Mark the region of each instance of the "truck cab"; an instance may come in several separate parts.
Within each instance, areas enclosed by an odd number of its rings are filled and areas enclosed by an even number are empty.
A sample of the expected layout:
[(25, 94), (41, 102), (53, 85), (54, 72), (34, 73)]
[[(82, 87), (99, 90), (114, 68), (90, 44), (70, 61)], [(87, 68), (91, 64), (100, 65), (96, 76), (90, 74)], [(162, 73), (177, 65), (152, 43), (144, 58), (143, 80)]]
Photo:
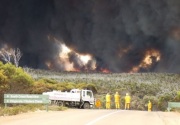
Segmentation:
[(83, 104), (83, 108), (89, 108), (93, 106), (94, 104), (95, 98), (94, 100), (93, 92), (90, 90), (81, 90), (81, 94), (82, 100), (84, 103)]
[(87, 108), (93, 107), (95, 100), (93, 94), (94, 93), (90, 90), (85, 90), (73, 89), (69, 92), (74, 93), (80, 93), (81, 100), (81, 104), (82, 103), (80, 107)]

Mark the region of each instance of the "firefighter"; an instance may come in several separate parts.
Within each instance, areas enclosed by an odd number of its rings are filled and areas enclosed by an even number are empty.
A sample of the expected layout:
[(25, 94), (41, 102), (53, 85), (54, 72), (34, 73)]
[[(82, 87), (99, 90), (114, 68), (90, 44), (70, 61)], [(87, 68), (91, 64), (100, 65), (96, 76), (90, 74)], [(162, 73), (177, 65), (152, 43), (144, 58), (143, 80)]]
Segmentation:
[(150, 100), (149, 99), (148, 106), (148, 111), (152, 111), (152, 104)]
[(109, 93), (107, 93), (106, 98), (106, 109), (110, 109), (111, 105), (111, 97)]
[(130, 107), (131, 97), (130, 96), (127, 92), (125, 98), (125, 110), (128, 109), (129, 111)]
[(119, 109), (120, 107), (120, 96), (118, 92), (116, 92), (114, 96), (115, 104), (116, 109)]

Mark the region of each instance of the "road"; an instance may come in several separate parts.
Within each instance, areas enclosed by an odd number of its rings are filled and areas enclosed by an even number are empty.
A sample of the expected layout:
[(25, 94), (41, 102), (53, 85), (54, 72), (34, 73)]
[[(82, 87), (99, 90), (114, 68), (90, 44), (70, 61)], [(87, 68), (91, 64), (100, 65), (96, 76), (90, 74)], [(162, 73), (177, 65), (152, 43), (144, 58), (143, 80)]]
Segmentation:
[(26, 113), (21, 114), (13, 116), (4, 116), (0, 117), (0, 125), (121, 125), (172, 125), (180, 125), (180, 113), (168, 112), (149, 112), (145, 111), (117, 110), (103, 110), (93, 109), (89, 110), (79, 109), (68, 109), (70, 110), (62, 111), (51, 111), (47, 112), (45, 111), (41, 111)]

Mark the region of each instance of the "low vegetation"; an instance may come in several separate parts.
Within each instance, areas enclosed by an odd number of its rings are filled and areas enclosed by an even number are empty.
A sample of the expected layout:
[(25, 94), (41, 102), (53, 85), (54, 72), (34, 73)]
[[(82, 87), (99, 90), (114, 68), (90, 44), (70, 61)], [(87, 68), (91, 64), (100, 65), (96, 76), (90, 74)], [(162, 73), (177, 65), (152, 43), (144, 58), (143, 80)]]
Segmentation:
[(133, 109), (140, 110), (147, 110), (147, 104), (150, 99), (153, 105), (153, 110), (158, 110), (165, 111), (167, 108), (167, 102), (170, 101), (176, 101), (174, 102), (180, 101), (180, 74), (164, 73), (110, 73), (106, 74), (102, 73), (86, 72), (82, 73), (82, 72), (78, 73), (74, 72), (59, 72), (43, 70), (37, 70), (26, 68), (23, 69), (30, 74), (36, 80), (44, 78), (50, 79), (56, 81), (61, 86), (68, 83), (69, 84), (63, 87), (66, 87), (61, 89), (64, 90), (64, 89), (68, 90), (68, 85), (70, 84), (74, 87), (79, 88), (79, 86), (81, 86), (85, 87), (89, 84), (93, 86), (95, 92), (97, 92), (96, 97), (97, 98), (101, 100), (102, 104), (102, 108), (105, 108), (105, 97), (106, 93), (110, 93), (112, 96), (112, 108), (114, 108), (113, 100), (113, 96), (116, 91), (120, 92), (121, 98), (121, 107), (123, 110), (124, 106), (124, 97), (127, 92), (131, 94), (132, 98), (131, 108)]
[[(44, 105), (38, 104), (27, 104), (25, 105), (16, 105), (8, 107), (4, 108), (6, 107), (1, 107), (0, 110), (0, 116), (7, 116), (14, 115), (22, 113), (31, 112), (39, 110), (46, 111), (46, 107)], [(63, 111), (67, 109), (66, 107), (51, 105), (52, 106), (48, 106), (48, 111)]]
[[(42, 92), (55, 90), (68, 91), (73, 88), (86, 89), (91, 89), (94, 93), (96, 98), (101, 100), (102, 104), (101, 108), (105, 108), (105, 97), (106, 93), (110, 93), (112, 98), (112, 108), (114, 108), (113, 100), (114, 101), (113, 94), (114, 96), (115, 92), (119, 92), (121, 96), (121, 109), (124, 109), (124, 97), (127, 92), (131, 95), (132, 99), (131, 105), (131, 109), (140, 110), (147, 110), (147, 104), (150, 99), (153, 105), (153, 110), (157, 111), (158, 110), (165, 111), (167, 107), (167, 101), (180, 101), (180, 74), (162, 73), (107, 73), (109, 74), (90, 72), (82, 72), (78, 73), (72, 72), (58, 72), (46, 70), (38, 70), (27, 68), (18, 68), (13, 65), (8, 63), (4, 64), (0, 62), (0, 104), (3, 104), (3, 94), (7, 93), (14, 94), (12, 93), (21, 94), (19, 93), (27, 94), (25, 93), (32, 94), (41, 94)], [(53, 110), (59, 110), (53, 107)], [(63, 110), (63, 107), (57, 107), (59, 108)], [(2, 113), (2, 110), (3, 108), (0, 109)], [(6, 110), (12, 110), (10, 109), (5, 109)]]

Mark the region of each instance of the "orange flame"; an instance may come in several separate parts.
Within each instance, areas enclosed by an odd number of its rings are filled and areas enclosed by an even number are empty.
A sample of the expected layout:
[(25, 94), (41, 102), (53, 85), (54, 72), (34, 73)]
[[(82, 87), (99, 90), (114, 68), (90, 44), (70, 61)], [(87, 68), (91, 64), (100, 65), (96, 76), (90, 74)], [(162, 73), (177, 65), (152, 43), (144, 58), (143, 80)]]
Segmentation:
[(160, 61), (161, 56), (160, 52), (154, 49), (153, 49), (146, 51), (145, 57), (142, 63), (141, 62), (141, 67), (145, 67), (143, 68), (150, 66), (153, 62), (152, 56), (153, 57), (154, 57), (156, 62)]
[(103, 73), (110, 73), (110, 70), (101, 68), (100, 71)]
[(141, 68), (146, 68), (144, 69), (150, 68), (153, 63), (153, 61), (158, 62), (160, 61), (161, 57), (161, 55), (159, 51), (154, 49), (149, 49), (151, 50), (147, 50), (145, 53), (145, 54), (144, 58), (138, 66), (134, 66), (131, 70), (130, 73), (138, 72), (140, 69)]
[(134, 66), (129, 73), (135, 73), (139, 71), (140, 67), (138, 66)]
[[(74, 65), (75, 62), (70, 62), (69, 59), (69, 54), (71, 53), (75, 53), (75, 54), (78, 59), (80, 67), (87, 67), (89, 61), (92, 61), (90, 68), (91, 70), (95, 70), (96, 68), (96, 62), (90, 54), (81, 54), (66, 46), (63, 42), (59, 41), (55, 38), (51, 36), (48, 36), (49, 41), (50, 40), (54, 40), (52, 41), (55, 42), (59, 45), (60, 50), (59, 55), (59, 59), (56, 60), (59, 62), (59, 65), (63, 65), (65, 71), (80, 71), (80, 69), (75, 68)], [(49, 67), (47, 64), (46, 65)]]

